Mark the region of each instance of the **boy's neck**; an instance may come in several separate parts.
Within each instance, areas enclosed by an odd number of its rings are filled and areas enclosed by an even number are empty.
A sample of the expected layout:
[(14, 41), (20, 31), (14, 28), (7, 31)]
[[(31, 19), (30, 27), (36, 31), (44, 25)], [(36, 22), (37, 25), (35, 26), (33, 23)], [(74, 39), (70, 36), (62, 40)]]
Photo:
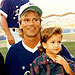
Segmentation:
[(46, 53), (47, 56), (54, 61), (55, 61), (56, 55), (48, 53)]

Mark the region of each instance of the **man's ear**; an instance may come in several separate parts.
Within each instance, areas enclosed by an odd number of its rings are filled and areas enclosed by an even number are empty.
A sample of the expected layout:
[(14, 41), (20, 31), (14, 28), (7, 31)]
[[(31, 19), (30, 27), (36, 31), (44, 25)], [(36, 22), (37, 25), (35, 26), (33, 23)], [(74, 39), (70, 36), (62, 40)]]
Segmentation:
[(22, 29), (23, 29), (22, 23), (19, 21), (19, 28)]
[(47, 46), (46, 48), (46, 43), (43, 42), (42, 44), (43, 48), (45, 48), (46, 50)]
[(40, 27), (41, 28), (42, 28), (41, 24)]

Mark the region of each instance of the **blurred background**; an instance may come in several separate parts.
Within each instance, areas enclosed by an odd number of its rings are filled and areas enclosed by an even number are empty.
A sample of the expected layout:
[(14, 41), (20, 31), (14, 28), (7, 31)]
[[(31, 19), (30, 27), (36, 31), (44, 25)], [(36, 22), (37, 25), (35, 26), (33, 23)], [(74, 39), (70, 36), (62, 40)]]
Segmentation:
[[(62, 42), (66, 47), (72, 54), (75, 58), (75, 0), (29, 0), (34, 3), (42, 9), (43, 11), (42, 20), (43, 18), (42, 24), (43, 28), (53, 26), (58, 26), (62, 27), (63, 31), (63, 41)], [(0, 53), (1, 51), (4, 57), (5, 58), (7, 51), (8, 51), (6, 45), (6, 39), (5, 34), (1, 27), (1, 24), (0, 27)], [(3, 4), (1, 3), (5, 0), (0, 0), (0, 4)], [(1, 22), (1, 17), (0, 20)]]

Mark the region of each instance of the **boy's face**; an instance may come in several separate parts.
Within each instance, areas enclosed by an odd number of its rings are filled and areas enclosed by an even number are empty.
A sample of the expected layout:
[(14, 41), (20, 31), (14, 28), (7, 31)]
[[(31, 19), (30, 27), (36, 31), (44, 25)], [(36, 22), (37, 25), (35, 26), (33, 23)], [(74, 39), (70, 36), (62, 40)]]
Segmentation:
[(46, 50), (46, 55), (47, 53), (50, 54), (57, 55), (61, 50), (61, 42), (62, 38), (61, 34), (57, 34), (55, 35), (54, 35), (48, 39), (46, 43), (43, 44), (43, 46)]

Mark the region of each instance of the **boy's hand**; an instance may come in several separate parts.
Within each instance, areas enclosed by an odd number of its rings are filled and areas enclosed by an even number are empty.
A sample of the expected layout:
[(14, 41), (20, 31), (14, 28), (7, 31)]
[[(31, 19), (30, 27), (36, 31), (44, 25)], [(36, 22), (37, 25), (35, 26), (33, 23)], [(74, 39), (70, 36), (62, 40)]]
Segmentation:
[(56, 57), (55, 62), (62, 65), (65, 64), (66, 60), (61, 56), (60, 55), (56, 55)]
[(67, 62), (62, 56), (58, 55), (56, 55), (56, 57), (55, 62), (62, 65), (66, 72), (67, 73), (70, 75), (74, 75), (74, 73), (73, 73), (71, 68)]

